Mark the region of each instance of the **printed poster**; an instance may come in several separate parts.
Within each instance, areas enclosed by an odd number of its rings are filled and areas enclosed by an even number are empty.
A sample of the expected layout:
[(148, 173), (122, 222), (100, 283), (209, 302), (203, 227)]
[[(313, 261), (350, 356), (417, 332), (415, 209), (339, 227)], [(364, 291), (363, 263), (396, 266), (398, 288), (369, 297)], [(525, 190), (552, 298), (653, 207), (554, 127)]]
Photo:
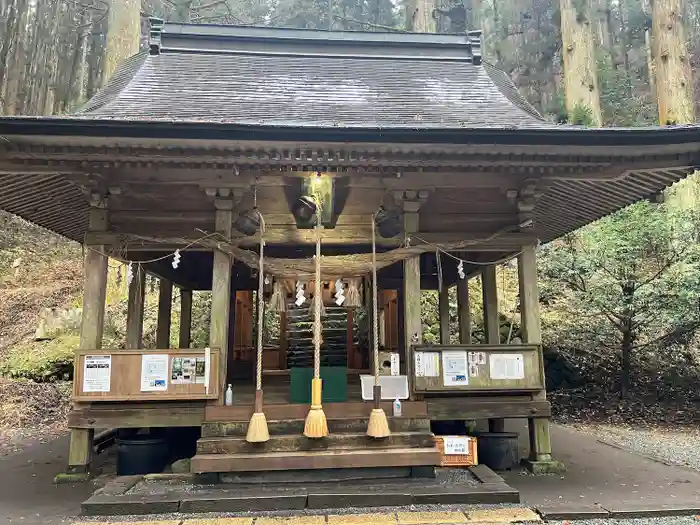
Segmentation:
[(517, 380), (524, 379), (525, 375), (524, 370), (524, 358), (523, 354), (491, 354), (489, 359), (490, 365), (489, 371), (491, 379), (500, 380)]
[(196, 381), (196, 369), (197, 357), (172, 357), (171, 376), (171, 384), (194, 384)]
[(443, 382), (444, 386), (459, 386), (468, 385), (468, 360), (466, 351), (442, 351)]
[(205, 357), (197, 357), (195, 367), (195, 384), (205, 384), (205, 370), (206, 372), (205, 363)]
[(166, 391), (168, 386), (168, 354), (158, 354), (156, 355), (142, 355), (141, 380), (141, 391)]
[(415, 366), (415, 371), (416, 377), (439, 377), (439, 362), (440, 358), (438, 352), (417, 352), (414, 354)]
[(110, 392), (111, 386), (111, 355), (101, 356), (88, 356), (84, 357), (83, 384), (83, 393), (101, 392), (105, 393)]

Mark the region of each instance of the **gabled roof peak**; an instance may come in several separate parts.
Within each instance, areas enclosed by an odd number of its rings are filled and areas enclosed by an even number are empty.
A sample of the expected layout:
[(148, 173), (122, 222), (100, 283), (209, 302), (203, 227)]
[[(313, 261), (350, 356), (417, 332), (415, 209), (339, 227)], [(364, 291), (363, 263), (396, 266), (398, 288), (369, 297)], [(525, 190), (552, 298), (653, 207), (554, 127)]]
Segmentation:
[(343, 56), (437, 60), (454, 60), (470, 62), (477, 65), (481, 63), (481, 30), (471, 30), (463, 34), (438, 34), (394, 32), (336, 31), (248, 26), (233, 26), (198, 24), (182, 24), (168, 23), (156, 18), (150, 18), (150, 53), (154, 55), (170, 52), (256, 54), (310, 56)]

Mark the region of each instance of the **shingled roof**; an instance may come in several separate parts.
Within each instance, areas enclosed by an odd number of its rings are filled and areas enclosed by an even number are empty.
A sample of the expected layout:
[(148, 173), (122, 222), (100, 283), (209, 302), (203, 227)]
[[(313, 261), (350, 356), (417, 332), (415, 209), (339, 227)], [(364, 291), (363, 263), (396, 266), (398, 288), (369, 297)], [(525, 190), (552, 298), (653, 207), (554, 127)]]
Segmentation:
[(345, 32), (154, 23), (152, 27), (150, 51), (134, 56), (122, 66), (102, 91), (86, 104), (75, 117), (87, 119), (112, 119), (136, 121), (204, 122), (303, 128), (457, 129), (531, 129), (552, 128), (523, 97), (504, 73), (481, 61), (479, 31), (458, 35)]

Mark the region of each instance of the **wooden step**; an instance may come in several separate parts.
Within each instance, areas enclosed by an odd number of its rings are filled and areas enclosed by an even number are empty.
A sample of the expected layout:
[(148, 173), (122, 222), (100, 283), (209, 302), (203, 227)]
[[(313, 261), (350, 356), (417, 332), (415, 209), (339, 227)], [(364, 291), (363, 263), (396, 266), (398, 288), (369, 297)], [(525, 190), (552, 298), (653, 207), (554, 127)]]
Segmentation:
[(196, 454), (191, 461), (191, 469), (193, 473), (221, 472), (252, 472), (290, 470), (331, 469), (374, 467), (402, 467), (435, 466), (439, 465), (440, 459), (437, 449), (433, 447), (413, 449), (405, 448), (386, 449), (306, 451), (288, 452), (223, 454)]
[(271, 436), (270, 440), (264, 443), (248, 443), (244, 437), (210, 437), (200, 439), (197, 444), (197, 454), (224, 454), (303, 451), (363, 449), (412, 448), (432, 447), (434, 443), (432, 434), (425, 432), (397, 432), (384, 439), (375, 439), (367, 436), (363, 433), (354, 433), (332, 434), (322, 439), (310, 439), (300, 434), (276, 436)]
[[(208, 405), (205, 410), (205, 422), (221, 421), (223, 422), (242, 421), (248, 422), (253, 412), (253, 405), (252, 400), (249, 404), (229, 406), (219, 405)], [(373, 407), (372, 402), (323, 403), (323, 409), (328, 419), (356, 418), (368, 418)], [(304, 419), (310, 407), (306, 404), (285, 404), (266, 404), (263, 408), (268, 420), (297, 419)], [(402, 403), (402, 417), (411, 418), (428, 418), (427, 403), (423, 401), (406, 401)], [(387, 415), (392, 414), (392, 401), (384, 401), (381, 406)], [(354, 376), (349, 379), (349, 384), (356, 384), (359, 390), (359, 377)], [(254, 394), (254, 388), (251, 387), (244, 395), (252, 398)], [(243, 394), (237, 393), (234, 385), (234, 399), (238, 398)]]
[[(235, 421), (237, 422), (212, 422), (203, 424), (201, 436), (205, 438), (214, 437), (226, 437), (230, 436), (245, 437), (248, 426), (248, 422)], [(329, 434), (352, 433), (362, 433), (366, 431), (368, 419), (360, 418), (352, 419), (327, 419)], [(388, 417), (389, 425), (392, 432), (430, 432), (430, 419), (398, 418)], [(302, 435), (305, 422), (302, 418), (293, 420), (272, 420), (267, 422), (270, 435)]]

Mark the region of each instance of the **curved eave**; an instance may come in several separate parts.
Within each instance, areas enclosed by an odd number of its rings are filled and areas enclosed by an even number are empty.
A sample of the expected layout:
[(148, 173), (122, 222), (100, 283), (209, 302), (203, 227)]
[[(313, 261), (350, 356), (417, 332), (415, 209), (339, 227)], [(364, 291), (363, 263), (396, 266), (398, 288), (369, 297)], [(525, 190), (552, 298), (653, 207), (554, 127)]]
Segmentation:
[(554, 125), (550, 128), (539, 129), (477, 128), (441, 129), (416, 127), (406, 128), (354, 128), (294, 127), (208, 122), (143, 121), (103, 119), (38, 117), (1, 117), (0, 122), (0, 135), (29, 136), (90, 137), (148, 139), (156, 138), (173, 140), (283, 142), (391, 143), (432, 144), (438, 145), (481, 144), (536, 146), (641, 146), (700, 143), (700, 125), (639, 128), (580, 128)]

